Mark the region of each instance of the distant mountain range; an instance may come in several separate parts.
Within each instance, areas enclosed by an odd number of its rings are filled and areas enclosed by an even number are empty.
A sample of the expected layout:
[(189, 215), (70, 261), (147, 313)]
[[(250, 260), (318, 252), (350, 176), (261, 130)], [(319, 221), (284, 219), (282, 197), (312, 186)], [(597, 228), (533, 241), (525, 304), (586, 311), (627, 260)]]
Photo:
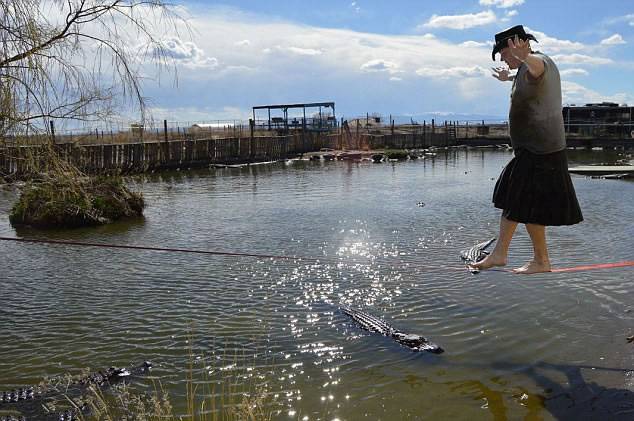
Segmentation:
[[(441, 124), (445, 121), (458, 121), (463, 122), (467, 121), (480, 122), (483, 120), (487, 122), (503, 122), (507, 121), (507, 117), (498, 115), (474, 114), (468, 114), (444, 112), (430, 112), (426, 113), (407, 115), (393, 115), (391, 116), (395, 123), (396, 124), (401, 124), (414, 123), (423, 124), (424, 121), (429, 125), (432, 119), (437, 123)], [(390, 114), (369, 113), (369, 117), (380, 116), (382, 123), (389, 124)], [(344, 114), (343, 118), (347, 120), (355, 119), (361, 117), (361, 115), (355, 114), (350, 117)], [(337, 118), (341, 119), (342, 115), (340, 113)]]

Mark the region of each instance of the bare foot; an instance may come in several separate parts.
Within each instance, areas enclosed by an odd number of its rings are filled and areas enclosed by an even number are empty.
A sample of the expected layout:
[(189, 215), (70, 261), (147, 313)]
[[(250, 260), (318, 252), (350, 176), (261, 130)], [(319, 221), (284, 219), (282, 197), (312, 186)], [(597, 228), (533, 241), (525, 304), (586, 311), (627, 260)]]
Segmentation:
[(520, 267), (512, 270), (515, 274), (530, 274), (539, 273), (550, 272), (551, 268), (549, 261), (542, 262), (534, 260), (531, 260), (524, 265)]
[(484, 259), (474, 264), (469, 265), (470, 268), (474, 268), (480, 270), (485, 270), (494, 267), (505, 266), (507, 262), (505, 257), (497, 255), (493, 253), (488, 256)]

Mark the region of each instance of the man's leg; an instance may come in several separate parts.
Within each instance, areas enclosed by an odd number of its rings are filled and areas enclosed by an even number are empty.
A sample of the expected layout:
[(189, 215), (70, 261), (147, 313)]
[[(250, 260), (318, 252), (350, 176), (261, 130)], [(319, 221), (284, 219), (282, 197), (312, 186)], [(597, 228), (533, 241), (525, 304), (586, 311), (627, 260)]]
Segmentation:
[(546, 238), (545, 226), (533, 224), (526, 224), (526, 228), (532, 241), (534, 252), (533, 259), (521, 267), (513, 270), (515, 273), (528, 274), (545, 272), (549, 272), (551, 268), (548, 254)]
[(502, 216), (500, 222), (500, 232), (494, 249), (489, 256), (476, 264), (472, 265), (474, 267), (483, 270), (493, 267), (506, 265), (509, 246), (518, 223)]

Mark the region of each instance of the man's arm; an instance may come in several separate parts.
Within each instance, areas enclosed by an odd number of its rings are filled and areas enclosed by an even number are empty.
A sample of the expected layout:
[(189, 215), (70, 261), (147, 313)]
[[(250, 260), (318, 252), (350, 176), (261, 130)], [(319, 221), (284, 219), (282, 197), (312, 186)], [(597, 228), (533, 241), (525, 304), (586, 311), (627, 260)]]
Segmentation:
[(527, 66), (529, 74), (532, 78), (537, 79), (543, 75), (545, 68), (543, 60), (540, 58), (529, 53), (524, 62)]

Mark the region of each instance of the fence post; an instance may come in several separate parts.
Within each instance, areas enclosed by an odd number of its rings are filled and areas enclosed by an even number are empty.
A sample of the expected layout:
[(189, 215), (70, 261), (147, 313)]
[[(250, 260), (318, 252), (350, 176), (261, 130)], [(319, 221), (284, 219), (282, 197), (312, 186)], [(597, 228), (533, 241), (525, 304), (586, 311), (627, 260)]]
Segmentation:
[(341, 117), (341, 123), (339, 129), (340, 137), (339, 135), (338, 143), (336, 149), (340, 149), (339, 150), (343, 149), (344, 135), (345, 137), (343, 123), (344, 123), (344, 119), (345, 118)]
[(255, 122), (253, 119), (249, 119), (250, 134), (249, 147), (249, 153), (248, 151), (249, 156), (249, 160), (252, 160), (253, 150), (254, 134)]
[(52, 143), (55, 144), (55, 133), (54, 122), (52, 119), (50, 122), (50, 127)]
[(167, 120), (164, 119), (164, 141), (167, 142), (168, 142), (168, 135)]

